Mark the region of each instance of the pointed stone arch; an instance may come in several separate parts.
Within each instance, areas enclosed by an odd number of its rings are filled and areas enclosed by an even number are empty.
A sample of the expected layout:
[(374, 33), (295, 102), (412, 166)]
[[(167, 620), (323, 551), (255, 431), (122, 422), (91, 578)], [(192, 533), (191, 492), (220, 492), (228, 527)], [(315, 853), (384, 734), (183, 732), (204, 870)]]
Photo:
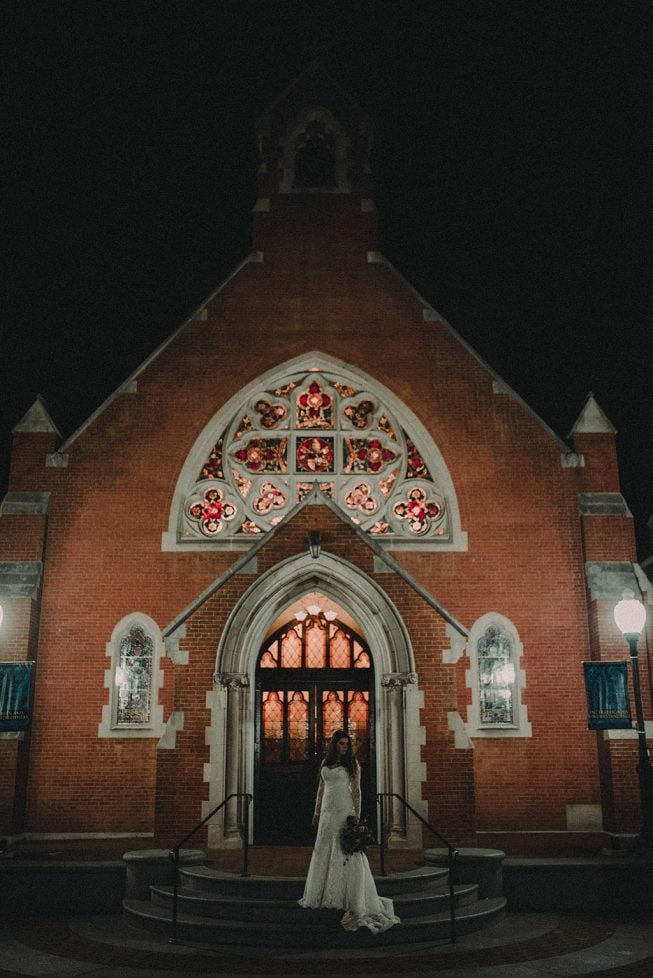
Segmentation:
[[(396, 421), (404, 451), (413, 459), (407, 446), (420, 446), (416, 458), (424, 463), (428, 480), (424, 481), (408, 471), (405, 454), (402, 461), (407, 470), (400, 475), (383, 503), (394, 526), (386, 536), (370, 528), (366, 531), (386, 549), (430, 549), (440, 551), (467, 551), (467, 535), (462, 529), (456, 491), (446, 463), (428, 430), (412, 411), (389, 389), (364, 372), (332, 356), (314, 350), (278, 365), (253, 380), (225, 403), (212, 417), (198, 436), (182, 467), (172, 498), (167, 529), (162, 536), (163, 551), (209, 549), (247, 550), (273, 525), (283, 519), (294, 500), (285, 497), (281, 509), (274, 508), (278, 500), (266, 499), (269, 510), (261, 528), (253, 528), (247, 533), (238, 527), (239, 519), (234, 518), (235, 509), (244, 507), (241, 486), (230, 485), (226, 463), (222, 477), (203, 471), (223, 435), (228, 431), (234, 432), (238, 418), (247, 414), (256, 398), (292, 377), (305, 381), (307, 376), (336, 375), (362, 394), (369, 392), (377, 399), (377, 409), (385, 408)], [(205, 495), (210, 492), (216, 495), (217, 505), (222, 512), (223, 528), (213, 535), (200, 533), (197, 522), (188, 518), (189, 506), (205, 512)], [(432, 504), (441, 514), (432, 518), (430, 529), (425, 533), (409, 531), (411, 496), (417, 494), (428, 509), (427, 496), (433, 495)], [(358, 508), (348, 510), (339, 502), (348, 516), (364, 527), (377, 519), (377, 515), (362, 518)], [(305, 477), (312, 483), (319, 473), (301, 477), (289, 472), (285, 478), (291, 485), (283, 489), (284, 493), (299, 491), (296, 480)], [(333, 469), (333, 475), (322, 478), (339, 480), (344, 495), (343, 470)], [(352, 484), (368, 477), (349, 473)], [(390, 500), (399, 502), (399, 506), (392, 506), (394, 515), (390, 514)], [(262, 482), (267, 476), (258, 475), (258, 481)], [(339, 435), (356, 434), (342, 430)], [(395, 495), (400, 486), (402, 496)]]
[[(342, 607), (360, 625), (374, 660), (375, 692), (375, 720), (377, 731), (377, 785), (379, 791), (396, 792), (418, 810), (425, 810), (420, 791), (426, 774), (419, 755), (424, 733), (418, 717), (422, 704), (409, 634), (394, 604), (381, 588), (359, 568), (323, 550), (318, 564), (306, 553), (277, 564), (255, 582), (235, 606), (222, 635), (217, 652), (213, 691), (207, 695), (212, 719), (206, 738), (211, 750), (205, 778), (209, 783), (209, 798), (205, 805), (206, 815), (229, 794), (253, 791), (254, 765), (254, 687), (257, 657), (269, 626), (281, 612), (308, 591), (318, 590)], [(421, 844), (421, 834), (414, 820), (408, 824), (402, 805), (393, 804), (390, 817), (390, 845), (418, 848)], [(235, 805), (227, 810), (224, 819), (215, 819), (209, 828), (209, 845), (216, 848), (240, 845), (237, 810)]]

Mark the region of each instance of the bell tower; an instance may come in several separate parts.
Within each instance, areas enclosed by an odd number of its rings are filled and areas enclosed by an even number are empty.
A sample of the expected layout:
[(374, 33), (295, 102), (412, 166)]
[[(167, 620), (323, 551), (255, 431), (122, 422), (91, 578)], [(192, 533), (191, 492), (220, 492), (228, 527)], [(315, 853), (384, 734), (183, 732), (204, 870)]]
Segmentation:
[(370, 118), (326, 72), (318, 61), (314, 61), (270, 106), (258, 119), (256, 128), (259, 151), (258, 198), (254, 209), (253, 248), (264, 252), (266, 261), (274, 256), (280, 244), (287, 256), (299, 249), (304, 262), (325, 261), (324, 248), (332, 258), (351, 256), (354, 247), (365, 262), (367, 252), (377, 249), (376, 213), (372, 193), (372, 167), (373, 127)]

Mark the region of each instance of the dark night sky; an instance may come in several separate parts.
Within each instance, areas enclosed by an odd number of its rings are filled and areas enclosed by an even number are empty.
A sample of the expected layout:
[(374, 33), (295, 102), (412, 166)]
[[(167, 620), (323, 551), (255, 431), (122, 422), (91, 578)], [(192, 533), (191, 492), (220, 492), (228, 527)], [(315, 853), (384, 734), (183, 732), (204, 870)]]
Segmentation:
[(590, 389), (617, 428), (624, 494), (636, 518), (641, 558), (649, 552), (646, 521), (653, 512), (653, 428), (650, 305), (650, 144), (647, 34), (652, 25), (648, 6), (606, 0), (491, 4), (486, 2), (320, 3), (303, 2), (33, 3), (26, 0), (6, 20), (3, 83), (8, 139), (7, 291), (2, 326), (0, 417), (0, 484), (5, 484), (10, 429), (41, 393), (64, 436), (68, 436), (201, 301), (249, 250), (249, 216), (254, 197), (255, 155), (251, 121), (306, 64), (317, 44), (330, 71), (376, 119), (377, 202), (382, 210), (382, 250), (396, 266), (560, 436), (566, 437)]

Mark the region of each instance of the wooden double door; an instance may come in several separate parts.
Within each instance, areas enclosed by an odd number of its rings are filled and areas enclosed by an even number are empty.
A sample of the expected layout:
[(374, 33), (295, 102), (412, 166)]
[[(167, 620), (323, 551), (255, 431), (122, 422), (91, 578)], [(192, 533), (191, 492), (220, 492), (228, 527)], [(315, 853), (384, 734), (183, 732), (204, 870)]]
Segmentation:
[[(328, 622), (313, 624), (309, 622), (283, 630), (266, 644), (260, 655), (256, 686), (256, 703), (254, 843), (269, 845), (310, 845), (314, 838), (311, 822), (313, 815), (320, 765), (333, 732), (341, 728), (351, 736), (362, 770), (363, 811), (374, 825), (376, 816), (375, 791), (373, 678), (369, 653), (361, 639), (338, 623)], [(324, 645), (325, 656), (311, 656), (310, 651), (320, 640)], [(284, 654), (284, 640), (289, 638), (294, 650), (293, 657)], [(311, 627), (320, 629), (320, 633), (311, 634)]]

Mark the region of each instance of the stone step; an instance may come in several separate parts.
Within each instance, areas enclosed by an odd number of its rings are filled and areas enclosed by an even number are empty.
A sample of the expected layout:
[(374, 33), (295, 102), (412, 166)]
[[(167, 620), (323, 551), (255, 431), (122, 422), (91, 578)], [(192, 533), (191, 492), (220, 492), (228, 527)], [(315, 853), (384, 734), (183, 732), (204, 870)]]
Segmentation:
[[(204, 892), (182, 887), (178, 892), (178, 912), (219, 919), (286, 922), (292, 919), (300, 922), (305, 912), (297, 903), (296, 899), (286, 899), (275, 896), (258, 896), (254, 893), (241, 896)], [(394, 901), (395, 911), (401, 918), (430, 915), (448, 911), (450, 896), (448, 887), (439, 883), (431, 889), (397, 894), (394, 889), (391, 894)], [(456, 906), (468, 906), (478, 898), (478, 887), (474, 884), (465, 884), (454, 887)], [(151, 886), (152, 904), (167, 908), (171, 912), (173, 890), (172, 886)], [(318, 916), (315, 923), (322, 924), (322, 918)]]
[[(254, 897), (258, 899), (283, 900), (298, 900), (302, 896), (305, 882), (304, 878), (294, 877), (272, 877), (254, 876), (244, 877), (222, 871), (211, 867), (199, 865), (184, 867), (180, 871), (180, 883), (182, 888), (205, 893), (220, 894), (237, 897)], [(434, 885), (447, 883), (447, 868), (433, 866), (421, 866), (413, 869), (385, 876), (376, 876), (375, 881), (379, 895), (395, 898), (400, 894), (432, 889)]]
[[(415, 943), (448, 940), (450, 935), (450, 918), (448, 912), (406, 918), (400, 924), (381, 934), (375, 935), (364, 929), (352, 933), (344, 931), (340, 926), (341, 910), (307, 911), (297, 914), (293, 913), (287, 921), (260, 921), (227, 919), (217, 920), (183, 911), (178, 913), (177, 934), (179, 940), (189, 940), (217, 946), (233, 945), (297, 949), (340, 947), (356, 947), (388, 945), (407, 945)], [(506, 903), (505, 898), (499, 897), (475, 901), (468, 905), (459, 907), (456, 916), (456, 932), (460, 935), (482, 929), (503, 916)], [(165, 937), (171, 934), (170, 909), (147, 901), (125, 898), (123, 908), (129, 921)]]

